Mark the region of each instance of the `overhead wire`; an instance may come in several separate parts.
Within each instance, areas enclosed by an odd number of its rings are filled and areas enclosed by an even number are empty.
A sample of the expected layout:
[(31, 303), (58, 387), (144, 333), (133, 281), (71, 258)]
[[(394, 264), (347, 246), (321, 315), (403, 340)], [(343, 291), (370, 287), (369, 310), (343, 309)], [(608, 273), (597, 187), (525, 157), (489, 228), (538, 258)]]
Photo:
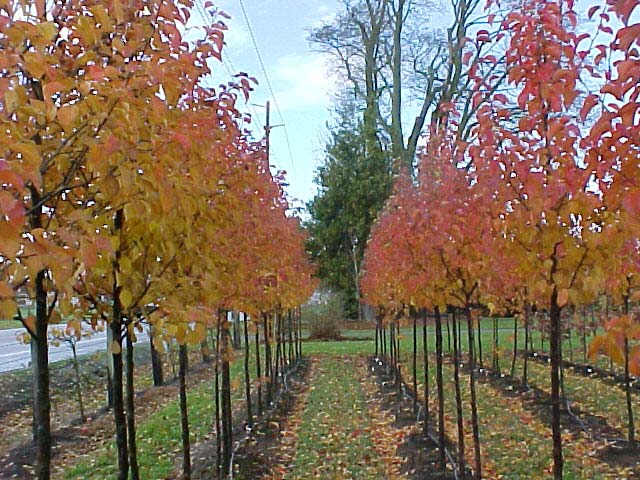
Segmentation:
[(285, 139), (288, 151), (293, 172), (295, 173), (295, 163), (293, 157), (290, 141), (286, 124), (273, 89), (270, 79), (259, 49), (256, 37), (255, 35), (243, 0), (239, 0), (240, 5), (248, 30), (264, 76), (270, 93), (283, 127)]
[[(234, 77), (238, 72), (234, 66), (232, 61), (227, 51), (224, 48), (221, 55), (221, 60), (230, 77)], [(210, 16), (203, 4), (203, 0), (196, 0), (194, 3), (199, 14), (206, 23)], [(245, 98), (245, 103), (249, 109), (253, 119), (254, 118), (260, 123), (262, 123), (261, 117), (253, 106)]]

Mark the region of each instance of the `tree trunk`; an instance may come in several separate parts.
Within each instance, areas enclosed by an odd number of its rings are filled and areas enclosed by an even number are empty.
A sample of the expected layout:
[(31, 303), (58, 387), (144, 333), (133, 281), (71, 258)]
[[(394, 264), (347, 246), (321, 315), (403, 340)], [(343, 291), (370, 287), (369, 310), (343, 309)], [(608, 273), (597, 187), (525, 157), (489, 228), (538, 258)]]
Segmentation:
[(276, 326), (275, 324), (276, 334), (276, 344), (275, 361), (275, 365), (274, 374), (272, 379), (273, 391), (277, 392), (279, 388), (279, 377), (282, 373), (280, 367), (281, 363), (280, 358), (282, 353), (281, 332), (281, 316), (280, 311), (274, 315)]
[(186, 345), (179, 345), (179, 389), (180, 405), (182, 436), (182, 447), (183, 471), (182, 480), (191, 480), (191, 465), (190, 440), (188, 410), (186, 384), (186, 374), (187, 368), (188, 350)]
[(445, 445), (445, 433), (444, 410), (444, 400), (442, 354), (442, 349), (443, 345), (442, 338), (442, 323), (439, 308), (435, 306), (435, 312), (434, 310), (436, 329), (436, 377), (438, 401), (438, 437), (439, 459), (439, 467), (443, 472), (446, 466)]
[[(476, 371), (475, 358), (473, 350), (475, 345), (472, 314), (469, 299), (468, 297), (465, 311), (467, 320), (469, 351), (469, 382), (471, 398), (472, 429), (473, 433), (475, 465), (474, 478), (480, 480), (482, 476), (481, 455), (481, 449), (479, 433), (479, 428), (477, 406), (477, 396), (475, 380), (476, 380)], [(495, 322), (497, 334), (497, 318)]]
[(418, 413), (417, 382), (417, 318), (417, 313), (414, 311), (412, 311), (413, 339), (412, 365), (413, 383), (414, 396), (413, 397), (413, 407), (414, 413)]
[(493, 316), (492, 319), (492, 367), (496, 372), (500, 373), (500, 370), (498, 358), (498, 336), (497, 321), (497, 317)]
[(126, 412), (127, 424), (129, 462), (132, 480), (140, 480), (139, 467), (137, 457), (136, 427), (135, 420), (135, 401), (134, 378), (134, 347), (132, 337), (128, 332), (126, 347), (126, 382), (127, 404)]
[(51, 413), (50, 392), (50, 378), (48, 356), (48, 321), (47, 290), (45, 284), (45, 270), (40, 270), (35, 278), (36, 302), (36, 314), (35, 335), (31, 337), (33, 386), (34, 420), (36, 435), (36, 475), (38, 480), (48, 480), (50, 476), (51, 450), (51, 432), (50, 417)]
[(86, 423), (87, 419), (85, 414), (83, 398), (82, 391), (82, 382), (77, 354), (77, 350), (75, 340), (71, 340), (72, 357), (76, 379), (76, 385), (78, 401), (79, 408), (80, 414), (80, 419), (82, 423)]
[(514, 339), (512, 359), (510, 374), (511, 377), (514, 377), (515, 373), (515, 368), (517, 355), (518, 339), (518, 325), (517, 316), (514, 316)]
[(478, 354), (477, 354), (480, 367), (483, 368), (484, 366), (483, 362), (482, 343), (481, 319), (482, 318), (478, 318), (477, 330), (478, 338)]
[(528, 362), (530, 351), (531, 342), (530, 335), (530, 307), (528, 303), (525, 303), (524, 312), (525, 336), (525, 352), (523, 366), (523, 375), (522, 382), (525, 389), (528, 389)]
[[(155, 387), (163, 385), (164, 381), (163, 376), (163, 371), (162, 360), (160, 352), (156, 349), (152, 337), (150, 344), (151, 355), (152, 373), (153, 384)], [(152, 335), (153, 338), (153, 332)]]
[(429, 386), (430, 382), (429, 375), (429, 358), (428, 345), (427, 322), (426, 308), (423, 312), (423, 328), (422, 333), (424, 372), (425, 377), (424, 390), (424, 397), (425, 419), (423, 425), (423, 432), (426, 437), (428, 433), (430, 408), (429, 410)]
[(628, 438), (630, 446), (634, 447), (635, 441), (635, 429), (632, 405), (631, 392), (631, 381), (629, 371), (629, 342), (627, 337), (625, 334), (624, 343), (625, 375), (625, 387), (628, 421)]
[(249, 368), (250, 349), (248, 329), (248, 319), (245, 313), (243, 322), (244, 334), (244, 345), (245, 349), (244, 362), (245, 391), (245, 399), (247, 411), (247, 425), (252, 428), (253, 424), (253, 419), (251, 399), (250, 373)]
[(379, 358), (379, 351), (380, 353), (379, 344), (379, 327), (380, 321), (378, 315), (376, 315), (375, 336), (375, 359)]
[[(582, 314), (582, 336), (583, 358), (583, 362), (587, 364), (587, 333), (586, 312), (584, 308), (583, 307)], [(593, 304), (592, 307), (590, 308), (593, 308)]]
[(122, 327), (120, 317), (121, 313), (120, 309), (119, 300), (114, 298), (113, 317), (110, 327), (112, 331), (113, 344), (109, 347), (116, 353), (112, 353), (113, 361), (113, 380), (112, 384), (113, 396), (113, 409), (116, 434), (116, 440), (118, 460), (118, 480), (128, 480), (129, 474), (129, 467), (127, 437), (127, 427), (124, 409), (123, 374), (122, 345)]
[(445, 314), (446, 324), (447, 336), (448, 352), (450, 353), (452, 349), (451, 342), (450, 322), (449, 321), (449, 314)]
[(459, 351), (458, 321), (454, 310), (452, 321), (453, 336), (454, 344), (453, 342), (454, 382), (456, 406), (457, 432), (458, 446), (457, 450), (458, 455), (457, 459), (458, 467), (458, 473), (462, 475), (465, 468), (465, 448), (464, 425), (463, 411), (460, 384), (459, 371), (460, 362)]
[(272, 390), (273, 386), (272, 381), (272, 370), (271, 347), (271, 340), (269, 324), (268, 316), (266, 313), (263, 318), (264, 335), (265, 351), (265, 376), (267, 380), (267, 405), (270, 405), (272, 401)]
[(220, 480), (222, 476), (222, 439), (220, 411), (220, 361), (221, 357), (220, 342), (220, 324), (222, 315), (220, 312), (217, 317), (216, 330), (215, 355), (215, 370), (214, 393), (215, 397), (214, 404), (215, 416), (216, 448), (216, 478)]
[(288, 330), (287, 328), (288, 344), (288, 366), (293, 365), (294, 360), (293, 345), (294, 347), (293, 334), (292, 312), (290, 308), (288, 311), (287, 318)]
[[(631, 395), (631, 382), (629, 370), (629, 340), (625, 332), (624, 343), (624, 365), (625, 387), (626, 400), (628, 419), (628, 440), (631, 447), (635, 446), (635, 429)], [(629, 295), (624, 295), (624, 307), (625, 315), (629, 316)], [(630, 285), (628, 290), (630, 292)]]
[(223, 440), (222, 444), (223, 448), (223, 475), (228, 475), (231, 467), (231, 460), (233, 444), (232, 435), (232, 421), (231, 398), (230, 365), (229, 361), (231, 346), (230, 334), (228, 325), (224, 325), (222, 331), (222, 400)]
[(260, 351), (259, 328), (259, 324), (256, 325), (255, 340), (255, 348), (256, 368), (257, 390), (257, 407), (258, 415), (261, 416), (263, 412), (262, 411), (262, 381), (261, 364)]
[(233, 346), (234, 350), (240, 350), (242, 347), (241, 335), (240, 324), (240, 312), (234, 311), (232, 312), (233, 326)]
[(551, 296), (550, 309), (550, 343), (551, 365), (551, 392), (552, 414), (553, 459), (553, 474), (555, 480), (561, 480), (563, 477), (563, 465), (562, 442), (560, 420), (561, 411), (560, 406), (560, 372), (561, 364), (560, 353), (561, 331), (561, 310), (557, 301), (558, 293), (555, 286)]
[(210, 363), (212, 360), (210, 353), (208, 342), (205, 335), (205, 339), (200, 343), (200, 349), (202, 361), (204, 363)]

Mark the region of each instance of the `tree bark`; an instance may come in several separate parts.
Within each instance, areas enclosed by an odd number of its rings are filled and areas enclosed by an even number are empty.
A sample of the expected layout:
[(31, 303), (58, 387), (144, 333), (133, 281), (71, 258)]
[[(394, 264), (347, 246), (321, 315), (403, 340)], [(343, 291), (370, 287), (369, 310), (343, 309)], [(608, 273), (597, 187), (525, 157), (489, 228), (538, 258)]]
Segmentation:
[(34, 417), (36, 448), (36, 475), (39, 480), (48, 480), (50, 476), (51, 450), (51, 431), (50, 418), (51, 414), (50, 391), (50, 379), (48, 355), (48, 321), (49, 315), (47, 303), (47, 291), (45, 283), (45, 271), (41, 269), (36, 276), (35, 282), (36, 304), (36, 311), (35, 334), (31, 337), (32, 361)]
[(220, 360), (221, 356), (220, 343), (220, 325), (222, 313), (219, 313), (217, 318), (216, 329), (215, 356), (215, 370), (214, 393), (215, 397), (214, 404), (215, 415), (216, 449), (216, 478), (220, 480), (222, 476), (222, 439), (220, 411)]
[(264, 335), (265, 351), (265, 376), (267, 380), (267, 405), (271, 405), (273, 392), (272, 390), (273, 386), (272, 379), (272, 369), (271, 346), (271, 338), (268, 315), (266, 313), (263, 318)]
[(444, 410), (444, 391), (443, 386), (442, 343), (442, 326), (441, 315), (438, 307), (435, 307), (436, 341), (436, 377), (438, 401), (438, 436), (439, 458), (439, 464), (440, 470), (444, 470), (446, 466), (445, 445), (445, 433)]
[(245, 313), (243, 322), (244, 334), (244, 345), (245, 349), (244, 362), (245, 391), (245, 399), (247, 411), (247, 425), (252, 428), (253, 425), (253, 419), (251, 399), (251, 395), (250, 374), (249, 367), (250, 349), (248, 329), (248, 319)]
[(452, 321), (453, 337), (454, 383), (456, 406), (457, 432), (458, 445), (457, 452), (458, 473), (463, 474), (465, 467), (465, 444), (463, 411), (460, 384), (459, 371), (460, 361), (459, 352), (458, 321), (454, 310)]
[(188, 410), (186, 384), (186, 374), (187, 368), (188, 350), (186, 345), (179, 345), (179, 389), (182, 437), (182, 457), (183, 471), (182, 480), (191, 480), (191, 465), (190, 440)]
[[(475, 343), (474, 336), (473, 322), (470, 302), (468, 297), (465, 310), (467, 323), (469, 350), (469, 383), (471, 398), (472, 427), (474, 444), (474, 457), (475, 461), (474, 478), (480, 480), (482, 476), (481, 451), (477, 406), (476, 377), (476, 369), (474, 352), (473, 352)], [(496, 321), (496, 331), (497, 329), (497, 319)]]
[(77, 393), (80, 415), (80, 419), (82, 423), (86, 423), (87, 419), (85, 414), (83, 398), (82, 391), (82, 382), (77, 354), (77, 350), (75, 340), (71, 340), (72, 357), (76, 379), (76, 385)]
[(222, 400), (223, 440), (222, 444), (223, 450), (223, 475), (228, 475), (231, 467), (231, 459), (233, 446), (232, 433), (231, 387), (230, 376), (230, 364), (229, 360), (231, 347), (231, 340), (228, 325), (224, 325), (222, 331)]
[(428, 434), (430, 410), (429, 405), (430, 396), (429, 395), (429, 386), (430, 382), (428, 342), (427, 327), (427, 321), (426, 308), (423, 311), (423, 320), (422, 335), (424, 371), (425, 378), (424, 391), (424, 397), (425, 419), (423, 425), (423, 430), (425, 437)]
[(153, 384), (155, 387), (163, 385), (164, 382), (162, 360), (160, 352), (156, 349), (152, 337), (152, 341), (150, 343), (151, 354), (152, 372)]
[(128, 441), (128, 450), (131, 479), (136, 480), (140, 479), (139, 467), (137, 457), (136, 427), (135, 420), (135, 401), (134, 378), (134, 347), (131, 334), (127, 332), (126, 353), (126, 384), (127, 404), (126, 413)]
[(524, 313), (525, 333), (525, 353), (523, 365), (523, 377), (522, 382), (525, 389), (528, 389), (528, 360), (529, 358), (531, 341), (530, 336), (530, 307), (528, 303), (525, 303)]
[(261, 416), (263, 412), (262, 409), (262, 382), (261, 363), (260, 352), (259, 329), (259, 324), (256, 325), (255, 340), (255, 348), (256, 368), (257, 390), (257, 407), (258, 415)]
[(417, 323), (417, 313), (414, 311), (412, 311), (413, 339), (412, 365), (413, 383), (414, 396), (413, 397), (413, 408), (415, 414), (418, 410), (417, 385)]
[(124, 407), (123, 376), (122, 343), (122, 328), (120, 318), (120, 309), (118, 300), (114, 298), (114, 317), (110, 325), (113, 337), (113, 345), (109, 347), (119, 353), (112, 353), (113, 361), (113, 379), (112, 383), (113, 397), (113, 410), (116, 433), (116, 441), (118, 460), (118, 480), (128, 480), (129, 472), (129, 467), (127, 437), (127, 428)]
[(517, 316), (514, 316), (514, 342), (512, 360), (510, 374), (512, 378), (515, 374), (515, 368), (517, 355), (518, 339), (518, 325)]
[(558, 294), (557, 288), (554, 287), (551, 297), (550, 306), (550, 343), (551, 365), (551, 392), (552, 414), (553, 461), (553, 474), (555, 480), (562, 480), (563, 476), (563, 463), (562, 442), (560, 420), (561, 411), (560, 406), (560, 372), (561, 364), (560, 353), (561, 331), (561, 309), (558, 304), (557, 300)]

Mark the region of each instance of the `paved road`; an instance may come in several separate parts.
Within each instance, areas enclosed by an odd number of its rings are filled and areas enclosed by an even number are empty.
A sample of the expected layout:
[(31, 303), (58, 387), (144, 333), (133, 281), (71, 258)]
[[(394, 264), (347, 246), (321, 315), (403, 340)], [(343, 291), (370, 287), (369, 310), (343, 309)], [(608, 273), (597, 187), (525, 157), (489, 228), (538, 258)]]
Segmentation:
[[(30, 349), (29, 345), (20, 343), (17, 338), (18, 334), (23, 333), (25, 329), (14, 329), (0, 330), (0, 373), (20, 369), (27, 368), (30, 363)], [(88, 354), (106, 350), (106, 332), (99, 332), (90, 337), (80, 340), (77, 345), (77, 351), (78, 355)], [(69, 346), (63, 342), (58, 347), (50, 345), (49, 352), (49, 361), (54, 362), (71, 358), (72, 352)], [(138, 343), (148, 341), (148, 336), (146, 332), (137, 334)]]

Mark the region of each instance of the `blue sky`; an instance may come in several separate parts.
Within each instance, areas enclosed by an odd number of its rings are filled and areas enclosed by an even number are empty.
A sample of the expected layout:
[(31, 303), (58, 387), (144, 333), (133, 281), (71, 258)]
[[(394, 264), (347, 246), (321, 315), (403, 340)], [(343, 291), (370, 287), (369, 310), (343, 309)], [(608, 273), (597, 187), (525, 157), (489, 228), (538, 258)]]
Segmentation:
[[(289, 186), (287, 190), (290, 197), (306, 201), (313, 197), (316, 189), (313, 183), (314, 170), (322, 158), (323, 137), (326, 131), (325, 125), (330, 117), (329, 108), (335, 81), (322, 54), (312, 51), (306, 39), (307, 29), (336, 14), (339, 0), (244, 0), (247, 13), (288, 133), (291, 147), (291, 156), (287, 147), (284, 129), (279, 127), (273, 129), (271, 135), (271, 163), (279, 169), (286, 170)], [(215, 5), (233, 17), (227, 21), (229, 28), (225, 40), (227, 44), (225, 59), (237, 71), (243, 71), (256, 78), (259, 83), (249, 102), (253, 104), (264, 105), (271, 95), (250, 36), (242, 11), (239, 0), (216, 0)], [(259, 116), (253, 127), (260, 137), (265, 120), (263, 107), (250, 105), (245, 108)], [(271, 123), (275, 125), (283, 123), (272, 100)], [(230, 76), (223, 64), (216, 66), (218, 73), (216, 79), (225, 80)]]

